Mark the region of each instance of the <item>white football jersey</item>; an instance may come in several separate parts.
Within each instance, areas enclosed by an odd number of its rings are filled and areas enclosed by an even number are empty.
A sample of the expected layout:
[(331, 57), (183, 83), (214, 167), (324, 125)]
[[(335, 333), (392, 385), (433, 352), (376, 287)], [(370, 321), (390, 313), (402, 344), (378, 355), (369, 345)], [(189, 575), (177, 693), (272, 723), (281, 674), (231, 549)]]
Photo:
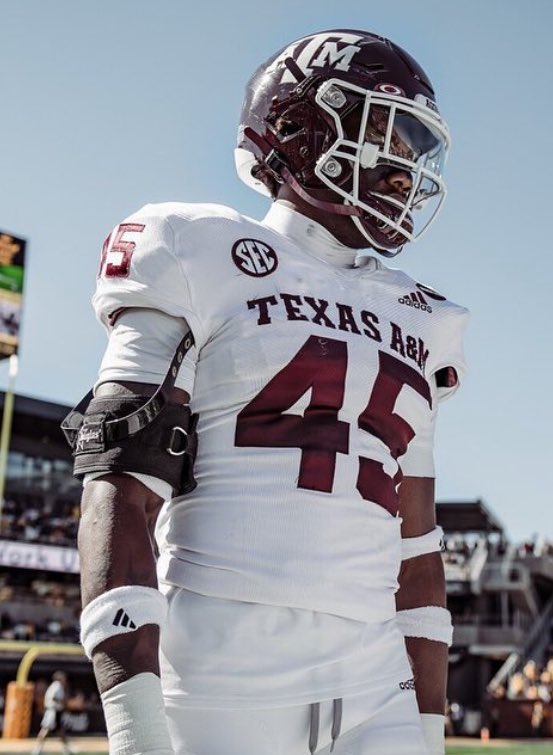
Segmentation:
[(433, 476), (432, 431), (438, 402), (454, 391), (463, 375), (462, 333), (468, 312), (398, 270), (388, 268), (373, 257), (359, 255), (336, 244), (322, 227), (276, 203), (262, 223), (222, 206), (169, 203), (147, 206), (120, 224), (105, 242), (94, 304), (99, 317), (109, 329), (117, 313), (126, 308), (152, 309), (188, 321), (197, 343), (186, 359), (177, 383), (190, 392), (192, 409), (199, 414), (195, 491), (166, 503), (158, 524), (160, 547), (159, 573), (162, 580), (205, 595), (243, 601), (309, 609), (363, 621), (385, 621), (393, 616), (401, 551), (396, 489), (403, 475)]

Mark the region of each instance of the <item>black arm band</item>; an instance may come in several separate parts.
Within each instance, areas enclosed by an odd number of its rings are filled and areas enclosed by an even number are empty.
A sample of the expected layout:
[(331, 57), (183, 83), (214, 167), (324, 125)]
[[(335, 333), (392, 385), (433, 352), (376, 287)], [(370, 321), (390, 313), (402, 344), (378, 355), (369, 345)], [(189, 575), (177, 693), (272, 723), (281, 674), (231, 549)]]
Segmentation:
[(98, 472), (115, 473), (134, 472), (151, 475), (168, 482), (179, 495), (190, 492), (196, 485), (193, 475), (193, 465), (196, 453), (197, 441), (196, 431), (197, 415), (191, 414), (189, 407), (170, 404), (169, 399), (182, 358), (194, 343), (192, 333), (188, 331), (177, 348), (164, 380), (152, 396), (128, 396), (116, 395), (94, 398), (91, 391), (64, 420), (61, 427), (73, 451), (75, 476), (81, 478), (88, 473)]

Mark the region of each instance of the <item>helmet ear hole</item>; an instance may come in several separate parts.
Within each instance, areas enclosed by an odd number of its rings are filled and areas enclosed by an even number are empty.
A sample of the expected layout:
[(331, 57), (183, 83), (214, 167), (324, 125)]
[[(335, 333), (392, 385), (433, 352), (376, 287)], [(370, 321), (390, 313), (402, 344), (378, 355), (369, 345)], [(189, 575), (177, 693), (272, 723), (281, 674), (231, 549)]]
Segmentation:
[(279, 117), (274, 126), (275, 134), (281, 143), (296, 136), (302, 129), (301, 125), (291, 120), (289, 120), (283, 117)]
[(251, 175), (254, 180), (262, 183), (266, 188), (272, 199), (276, 199), (280, 184), (271, 174), (270, 170), (263, 165), (258, 163), (251, 168)]

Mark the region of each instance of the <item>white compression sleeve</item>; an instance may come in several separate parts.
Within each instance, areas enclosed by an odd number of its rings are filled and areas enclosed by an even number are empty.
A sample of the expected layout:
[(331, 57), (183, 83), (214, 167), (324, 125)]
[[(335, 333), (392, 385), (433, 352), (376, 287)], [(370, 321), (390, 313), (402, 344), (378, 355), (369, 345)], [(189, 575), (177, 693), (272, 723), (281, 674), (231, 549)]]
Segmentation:
[(139, 674), (115, 686), (101, 695), (108, 733), (110, 755), (173, 755), (164, 707), (160, 679), (153, 673), (148, 672)]
[(428, 749), (428, 755), (444, 755), (445, 751), (445, 715), (431, 714), (421, 713), (421, 722), (423, 733)]

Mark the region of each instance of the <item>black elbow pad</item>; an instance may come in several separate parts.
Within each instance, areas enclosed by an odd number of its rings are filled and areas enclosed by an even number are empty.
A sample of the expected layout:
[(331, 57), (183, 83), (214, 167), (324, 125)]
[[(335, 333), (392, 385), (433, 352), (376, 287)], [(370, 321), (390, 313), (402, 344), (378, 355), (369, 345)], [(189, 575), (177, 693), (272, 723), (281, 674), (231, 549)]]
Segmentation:
[(193, 475), (193, 465), (197, 448), (197, 415), (192, 414), (188, 406), (164, 404), (153, 417), (143, 422), (136, 422), (137, 414), (146, 407), (151, 399), (146, 396), (104, 396), (91, 399), (71, 439), (66, 435), (73, 449), (75, 475), (82, 479), (86, 473), (99, 472), (114, 473), (135, 472), (151, 475), (169, 483), (178, 495), (190, 492), (196, 485)]
[(94, 398), (91, 390), (62, 422), (62, 430), (73, 451), (75, 476), (82, 478), (86, 473), (101, 472), (123, 473), (134, 472), (155, 476), (169, 483), (177, 494), (188, 493), (197, 486), (192, 473), (197, 447), (197, 415), (191, 413), (189, 406), (170, 404), (169, 396), (184, 356), (194, 343), (192, 332), (187, 330), (176, 350), (164, 380), (152, 396), (105, 396)]

